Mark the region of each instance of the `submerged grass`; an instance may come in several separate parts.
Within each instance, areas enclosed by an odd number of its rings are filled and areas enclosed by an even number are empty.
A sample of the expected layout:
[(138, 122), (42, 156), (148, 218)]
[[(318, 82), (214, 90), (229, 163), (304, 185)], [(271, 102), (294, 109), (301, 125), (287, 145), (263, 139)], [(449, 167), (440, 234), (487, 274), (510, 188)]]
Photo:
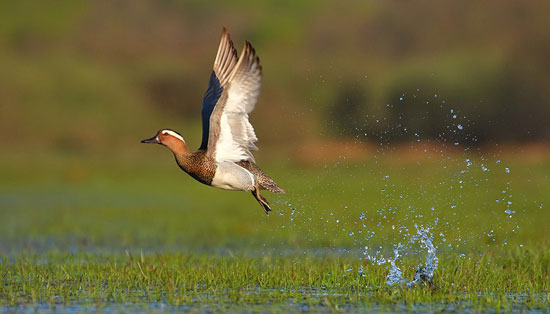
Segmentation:
[(71, 254), (54, 252), (38, 255), (22, 255), (15, 258), (2, 258), (0, 276), (3, 284), (0, 288), (0, 296), (4, 305), (18, 306), (22, 304), (77, 305), (100, 307), (112, 304), (163, 304), (168, 306), (215, 307), (221, 308), (242, 305), (268, 305), (273, 308), (292, 307), (306, 309), (321, 307), (332, 309), (370, 306), (394, 308), (403, 307), (422, 309), (464, 309), (477, 310), (490, 308), (503, 310), (516, 308), (550, 310), (549, 294), (550, 288), (550, 251), (546, 248), (536, 252), (529, 250), (509, 250), (499, 253), (491, 252), (483, 255), (449, 256), (443, 259), (432, 284), (410, 288), (390, 288), (386, 286), (387, 267), (371, 264), (356, 258), (330, 255), (325, 256), (301, 255), (280, 256), (272, 255), (253, 257), (167, 253), (157, 254)]

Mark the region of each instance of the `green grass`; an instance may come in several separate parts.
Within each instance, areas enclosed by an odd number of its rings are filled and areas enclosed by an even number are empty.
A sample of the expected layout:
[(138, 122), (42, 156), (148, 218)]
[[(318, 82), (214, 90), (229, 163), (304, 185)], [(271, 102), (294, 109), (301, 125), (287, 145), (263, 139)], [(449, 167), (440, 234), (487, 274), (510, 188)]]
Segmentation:
[(0, 288), (3, 303), (12, 306), (23, 304), (74, 305), (104, 307), (113, 304), (142, 304), (146, 307), (161, 303), (171, 306), (190, 306), (194, 308), (242, 309), (263, 305), (273, 310), (294, 309), (355, 309), (366, 307), (397, 310), (401, 307), (420, 310), (447, 309), (451, 308), (477, 310), (490, 308), (506, 310), (519, 309), (532, 309), (549, 310), (550, 256), (547, 249), (543, 253), (526, 250), (511, 250), (502, 255), (474, 255), (462, 258), (449, 257), (440, 265), (433, 284), (410, 289), (402, 288), (390, 288), (385, 285), (386, 268), (346, 257), (301, 255), (248, 257), (237, 255), (215, 256), (175, 253), (141, 254), (94, 254), (88, 253), (72, 254), (53, 252), (41, 255), (23, 255), (12, 261), (5, 259), (0, 263), (2, 270), (0, 274), (3, 284)]
[[(142, 308), (153, 310), (179, 309), (204, 310), (265, 311), (362, 309), (399, 311), (404, 310), (549, 310), (550, 261), (547, 222), (550, 218), (547, 208), (550, 168), (548, 163), (527, 163), (516, 160), (483, 159), (469, 155), (474, 165), (467, 167), (463, 156), (455, 155), (447, 159), (427, 158), (421, 162), (386, 158), (375, 158), (360, 164), (337, 164), (320, 167), (302, 167), (278, 164), (264, 167), (291, 193), (282, 197), (266, 193), (275, 211), (267, 217), (249, 193), (226, 192), (200, 185), (181, 172), (165, 152), (154, 152), (152, 157), (109, 161), (69, 157), (49, 158), (30, 164), (26, 158), (6, 158), (0, 167), (0, 303), (8, 309), (79, 309), (128, 310)], [(409, 280), (426, 253), (417, 245), (409, 243), (415, 224), (432, 227), (440, 263), (432, 285), (410, 288), (390, 288), (385, 284), (389, 264), (374, 265), (363, 258), (364, 247), (369, 245), (369, 253), (381, 245), (384, 257), (391, 257), (393, 246), (398, 243), (406, 244), (405, 257), (398, 263)], [(504, 213), (507, 200), (516, 212), (510, 217)], [(491, 170), (483, 172), (481, 164)]]

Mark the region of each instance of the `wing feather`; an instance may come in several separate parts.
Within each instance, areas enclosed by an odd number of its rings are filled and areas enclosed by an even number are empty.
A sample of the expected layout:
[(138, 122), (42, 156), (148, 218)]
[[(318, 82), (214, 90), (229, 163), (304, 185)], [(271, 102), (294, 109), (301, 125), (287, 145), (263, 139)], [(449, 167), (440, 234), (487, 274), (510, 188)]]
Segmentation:
[(227, 84), (230, 76), (238, 60), (237, 53), (229, 34), (224, 26), (222, 33), (222, 35), (217, 53), (214, 63), (213, 68), (209, 81), (209, 85), (205, 93), (203, 100), (201, 112), (202, 117), (203, 135), (200, 150), (206, 150), (208, 146), (209, 133), (210, 129), (210, 117), (215, 106), (221, 96), (223, 91)]
[(214, 157), (216, 161), (231, 161), (236, 162), (245, 160), (254, 161), (252, 151), (258, 150), (254, 143), (258, 140), (249, 119), (248, 115), (254, 108), (258, 98), (261, 86), (261, 82), (262, 70), (259, 59), (256, 55), (254, 49), (249, 42), (245, 42), (245, 46), (238, 61), (230, 75), (227, 85), (217, 103), (210, 118), (210, 135), (208, 147), (209, 153)]

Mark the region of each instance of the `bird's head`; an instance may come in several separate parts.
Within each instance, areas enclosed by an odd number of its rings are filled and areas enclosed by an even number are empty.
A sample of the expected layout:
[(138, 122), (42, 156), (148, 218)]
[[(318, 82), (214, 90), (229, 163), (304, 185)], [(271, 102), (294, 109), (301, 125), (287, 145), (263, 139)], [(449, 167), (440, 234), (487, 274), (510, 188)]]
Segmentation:
[(151, 138), (142, 140), (141, 143), (151, 143), (160, 144), (165, 146), (169, 148), (172, 152), (177, 153), (183, 153), (188, 151), (188, 149), (184, 139), (180, 134), (172, 130), (167, 129), (163, 129), (158, 131), (156, 135)]

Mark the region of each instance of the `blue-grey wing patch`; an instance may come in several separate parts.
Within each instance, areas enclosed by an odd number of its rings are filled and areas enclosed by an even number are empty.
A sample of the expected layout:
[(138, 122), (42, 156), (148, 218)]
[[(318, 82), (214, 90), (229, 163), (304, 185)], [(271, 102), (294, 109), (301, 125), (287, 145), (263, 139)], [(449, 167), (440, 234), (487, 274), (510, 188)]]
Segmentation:
[(208, 145), (209, 132), (210, 124), (210, 117), (213, 110), (215, 106), (223, 91), (219, 81), (214, 71), (212, 71), (209, 82), (209, 86), (206, 92), (203, 100), (201, 112), (202, 118), (202, 141), (199, 150), (206, 150)]
[(200, 150), (206, 150), (208, 146), (210, 123), (210, 117), (215, 106), (221, 96), (223, 91), (229, 80), (229, 77), (238, 60), (237, 53), (229, 34), (224, 26), (222, 36), (214, 64), (212, 73), (209, 81), (209, 85), (204, 97), (201, 110), (203, 131), (203, 135)]

